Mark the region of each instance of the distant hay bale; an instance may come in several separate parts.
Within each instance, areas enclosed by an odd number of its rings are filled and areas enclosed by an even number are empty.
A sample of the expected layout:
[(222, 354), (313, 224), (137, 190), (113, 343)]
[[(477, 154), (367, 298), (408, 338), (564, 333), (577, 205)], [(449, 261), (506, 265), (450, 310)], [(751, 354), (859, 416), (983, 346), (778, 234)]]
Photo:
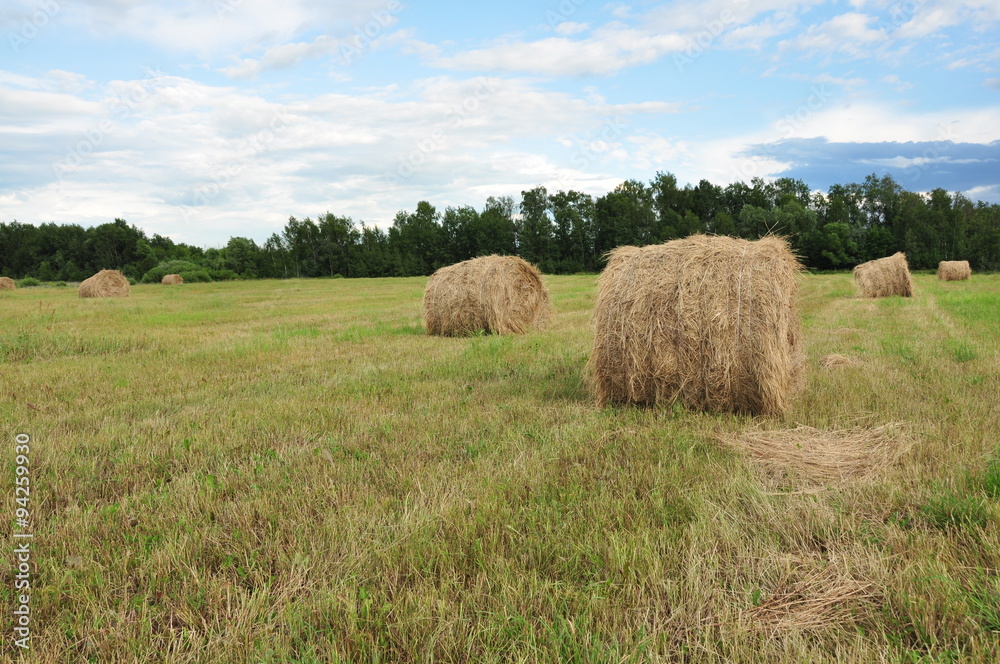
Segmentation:
[(13, 290), (17, 288), (16, 283), (14, 280), (8, 277), (0, 277), (0, 290)]
[(548, 293), (537, 268), (519, 257), (490, 255), (465, 261), (438, 269), (428, 280), (423, 299), (425, 327), (429, 335), (458, 336), (481, 332), (496, 334), (522, 334), (532, 329), (544, 327), (551, 315), (551, 306)]
[(587, 369), (587, 378), (599, 406), (611, 403), (656, 404), (678, 401), (693, 409), (772, 415), (784, 412), (804, 383), (804, 354), (802, 350), (800, 321), (796, 310), (797, 278), (802, 268), (783, 238), (769, 237), (754, 242), (730, 237), (695, 235), (687, 238), (641, 248), (626, 246), (614, 250), (600, 278), (594, 317), (595, 344)]
[(130, 295), (130, 288), (128, 280), (118, 270), (103, 270), (80, 283), (78, 294), (80, 298), (99, 297), (125, 297)]
[(820, 367), (826, 369), (833, 369), (860, 365), (859, 361), (852, 357), (839, 354), (831, 354), (823, 357), (820, 361)]
[(167, 285), (175, 285), (184, 283), (183, 278), (178, 274), (168, 274), (163, 277), (160, 284)]
[(938, 280), (949, 281), (965, 280), (971, 277), (972, 271), (969, 262), (964, 261), (940, 261), (938, 267), (937, 274)]
[(853, 271), (855, 281), (860, 291), (862, 297), (873, 298), (897, 295), (908, 297), (913, 297), (913, 284), (905, 254), (900, 251), (891, 256), (867, 262), (856, 266)]

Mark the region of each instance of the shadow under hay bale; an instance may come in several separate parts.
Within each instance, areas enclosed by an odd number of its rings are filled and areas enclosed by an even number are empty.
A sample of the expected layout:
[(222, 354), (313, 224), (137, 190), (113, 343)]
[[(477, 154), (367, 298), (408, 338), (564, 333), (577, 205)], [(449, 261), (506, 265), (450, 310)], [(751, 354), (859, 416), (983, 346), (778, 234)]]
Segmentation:
[(184, 283), (183, 278), (178, 274), (168, 274), (163, 277), (161, 281), (161, 285), (176, 285)]
[(78, 296), (82, 298), (101, 297), (127, 297), (130, 293), (130, 286), (128, 281), (118, 270), (101, 270), (100, 272), (83, 281), (78, 288)]
[(0, 290), (14, 290), (17, 288), (16, 283), (14, 280), (8, 277), (0, 277)]
[(698, 235), (644, 248), (620, 247), (611, 252), (608, 264), (601, 276), (594, 315), (595, 343), (587, 368), (588, 380), (599, 406), (611, 403), (656, 404), (677, 401), (692, 409), (772, 415), (784, 412), (804, 383), (804, 358), (799, 317), (796, 309), (797, 279), (802, 268), (783, 239), (770, 237), (755, 242), (723, 236)]
[(825, 431), (802, 425), (790, 430), (765, 430), (716, 434), (716, 440), (737, 452), (748, 455), (770, 477), (783, 486), (791, 479), (808, 484), (828, 485), (871, 477), (896, 463), (913, 443), (900, 424), (894, 423), (871, 428), (856, 428), (841, 430)]
[(552, 311), (548, 292), (542, 280), (539, 270), (519, 257), (490, 255), (465, 261), (439, 269), (428, 280), (423, 299), (425, 329), (429, 335), (459, 336), (483, 332), (489, 334), (523, 334), (534, 328), (542, 328), (548, 323)]
[(937, 275), (938, 279), (944, 281), (956, 281), (970, 279), (972, 271), (969, 262), (964, 261), (941, 261), (938, 266)]
[(871, 298), (885, 297), (895, 295), (913, 297), (913, 284), (906, 257), (904, 253), (898, 252), (891, 256), (867, 262), (856, 266), (853, 271), (854, 279), (862, 297)]

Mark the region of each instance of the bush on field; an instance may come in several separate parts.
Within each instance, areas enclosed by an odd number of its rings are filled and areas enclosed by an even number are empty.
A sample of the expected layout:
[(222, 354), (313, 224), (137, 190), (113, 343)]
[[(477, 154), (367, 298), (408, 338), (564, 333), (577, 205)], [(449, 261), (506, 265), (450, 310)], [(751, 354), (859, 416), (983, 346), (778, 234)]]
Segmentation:
[[(235, 280), (243, 278), (237, 273), (231, 269), (223, 268), (218, 269), (213, 269), (209, 271), (211, 279), (215, 281)], [(186, 282), (187, 277), (184, 277)]]
[(17, 281), (17, 286), (20, 288), (40, 286), (42, 285), (42, 281), (33, 277), (25, 277)]
[(144, 283), (155, 283), (159, 284), (164, 276), (168, 274), (180, 274), (185, 283), (206, 282), (212, 282), (212, 277), (206, 269), (188, 261), (180, 260), (173, 260), (163, 262), (146, 272), (141, 281)]

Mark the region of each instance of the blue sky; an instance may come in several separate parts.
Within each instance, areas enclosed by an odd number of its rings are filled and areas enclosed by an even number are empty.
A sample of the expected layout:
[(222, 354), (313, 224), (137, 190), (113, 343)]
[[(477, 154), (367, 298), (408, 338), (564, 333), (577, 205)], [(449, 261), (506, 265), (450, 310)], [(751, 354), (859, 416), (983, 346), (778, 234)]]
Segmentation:
[(0, 22), (0, 221), (100, 224), (120, 216), (149, 232), (204, 246), (220, 246), (236, 234), (263, 241), (289, 218), (332, 213), (387, 227), (396, 213), (426, 199), (436, 206), (482, 205), (488, 196), (513, 195), (537, 185), (601, 195), (628, 177), (648, 181), (658, 171), (673, 172), (681, 183), (798, 177), (818, 191), (886, 172), (912, 192), (941, 187), (992, 203), (1000, 200), (1000, 0), (846, 0), (842, 2), (721, 0), (614, 3), (585, 0), (469, 4), (456, 2), (203, 0), (184, 2), (113, 0), (29, 0), (3, 3)]

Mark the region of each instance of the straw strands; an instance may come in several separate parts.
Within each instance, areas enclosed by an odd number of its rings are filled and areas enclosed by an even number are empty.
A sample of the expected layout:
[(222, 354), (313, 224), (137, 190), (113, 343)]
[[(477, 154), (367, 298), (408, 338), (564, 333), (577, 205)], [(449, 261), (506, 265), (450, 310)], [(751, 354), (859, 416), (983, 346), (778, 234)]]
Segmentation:
[(178, 274), (167, 274), (162, 278), (161, 283), (163, 285), (175, 285), (184, 283), (183, 278)]
[(77, 295), (82, 298), (95, 297), (125, 297), (130, 295), (130, 287), (126, 278), (118, 270), (103, 270), (80, 283)]
[(938, 267), (937, 274), (938, 280), (951, 281), (965, 280), (970, 278), (972, 271), (968, 261), (940, 261)]
[(465, 261), (439, 269), (428, 280), (423, 299), (425, 327), (429, 335), (459, 336), (481, 332), (495, 334), (521, 334), (546, 325), (551, 315), (549, 295), (538, 269), (519, 257), (490, 255)]
[(897, 295), (908, 297), (913, 297), (913, 284), (905, 254), (900, 251), (891, 256), (867, 262), (856, 266), (853, 271), (855, 282), (859, 289), (861, 297), (873, 298)]
[(17, 288), (16, 283), (14, 280), (8, 277), (0, 277), (0, 290), (13, 290)]
[(891, 423), (872, 428), (861, 427), (841, 430), (825, 431), (802, 425), (790, 430), (760, 430), (738, 433), (729, 432), (716, 434), (716, 440), (735, 451), (745, 454), (768, 475), (782, 483), (792, 477), (810, 484), (830, 485), (869, 477), (894, 464), (913, 443), (900, 424)]
[(830, 354), (823, 357), (820, 361), (820, 367), (824, 369), (834, 369), (861, 365), (860, 361), (852, 357), (840, 354)]
[(657, 404), (679, 400), (688, 407), (710, 411), (730, 411), (769, 415), (783, 413), (805, 381), (799, 317), (796, 310), (797, 281), (801, 268), (784, 239), (770, 237), (754, 242), (729, 237), (696, 235), (687, 238), (641, 248), (625, 246), (611, 251), (609, 262), (600, 278), (594, 317), (595, 344), (587, 370), (588, 380), (599, 406), (611, 403)]

